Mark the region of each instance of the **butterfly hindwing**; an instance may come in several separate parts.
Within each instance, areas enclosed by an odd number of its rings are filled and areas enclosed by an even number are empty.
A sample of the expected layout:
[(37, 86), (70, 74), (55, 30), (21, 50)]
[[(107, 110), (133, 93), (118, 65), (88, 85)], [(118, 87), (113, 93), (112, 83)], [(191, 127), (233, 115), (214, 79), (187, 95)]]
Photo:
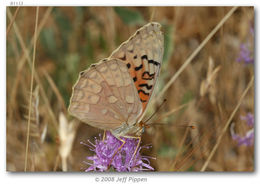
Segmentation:
[(71, 114), (83, 121), (95, 127), (103, 129), (114, 129), (118, 127), (123, 123), (126, 122), (130, 124), (135, 123), (142, 112), (142, 106), (140, 101), (134, 84), (126, 66), (123, 62), (117, 59), (108, 59), (91, 66), (88, 70), (81, 72), (78, 80), (73, 89), (73, 93), (71, 98), (69, 110)]
[(140, 29), (136, 31), (136, 32), (130, 39), (125, 42), (117, 49), (111, 54), (110, 58), (117, 58), (121, 60), (126, 64), (130, 74), (135, 84), (141, 103), (142, 101), (143, 112), (144, 112), (151, 97), (159, 74), (163, 56), (163, 46), (164, 42), (162, 32), (161, 34), (160, 27), (161, 27), (159, 23), (149, 23)]

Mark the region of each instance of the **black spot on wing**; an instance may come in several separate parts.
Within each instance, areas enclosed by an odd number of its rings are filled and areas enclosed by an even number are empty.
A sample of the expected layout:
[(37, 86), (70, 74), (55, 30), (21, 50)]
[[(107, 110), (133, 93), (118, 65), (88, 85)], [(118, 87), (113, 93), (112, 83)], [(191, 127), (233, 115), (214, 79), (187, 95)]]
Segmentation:
[(144, 90), (140, 89), (138, 91), (139, 94), (140, 92), (143, 93), (145, 95), (149, 96), (149, 93), (146, 93)]
[(140, 101), (143, 102), (147, 102), (147, 100), (142, 100), (140, 97)]
[(148, 90), (152, 89), (153, 85), (150, 85), (149, 87), (149, 85), (145, 83), (146, 84), (139, 84), (139, 87), (146, 87)]
[(141, 66), (135, 67), (135, 71), (137, 71), (141, 69), (142, 69), (143, 65), (144, 64), (139, 65)]
[(143, 71), (142, 78), (144, 80), (150, 80), (154, 79), (155, 73), (151, 74), (147, 71), (145, 71), (144, 73)]
[(137, 77), (134, 77), (133, 80), (135, 83), (137, 81)]
[(148, 59), (147, 55), (143, 55), (141, 58), (142, 60), (146, 59), (148, 62), (149, 63), (153, 64), (157, 66), (160, 66), (160, 63), (153, 60), (148, 60)]
[(148, 60), (148, 63), (151, 63), (157, 66), (160, 66), (160, 63), (153, 60)]
[(144, 60), (144, 59), (148, 60), (147, 55), (144, 55), (140, 57), (142, 58), (140, 59)]
[(80, 72), (80, 76), (81, 76), (85, 73), (84, 72), (85, 71)]
[(120, 59), (124, 61), (126, 60), (126, 55), (124, 53), (124, 56), (118, 59)]
[(96, 64), (91, 64), (90, 68), (92, 68), (96, 67)]
[(127, 67), (128, 69), (132, 66), (131, 65), (130, 63), (127, 63)]

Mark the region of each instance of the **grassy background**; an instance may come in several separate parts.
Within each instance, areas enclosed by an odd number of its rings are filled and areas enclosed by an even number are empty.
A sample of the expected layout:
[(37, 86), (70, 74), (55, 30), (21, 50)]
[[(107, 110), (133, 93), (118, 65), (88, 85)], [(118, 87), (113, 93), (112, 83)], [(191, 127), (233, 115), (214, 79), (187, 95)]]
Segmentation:
[[(165, 38), (165, 50), (163, 63), (155, 96), (160, 92), (175, 73), (181, 68), (185, 61), (229, 11), (232, 7), (51, 7), (39, 7), (38, 30), (39, 36), (37, 41), (35, 57), (35, 74), (32, 98), (30, 134), (28, 153), (28, 171), (61, 171), (63, 166), (60, 156), (63, 150), (68, 150), (66, 162), (67, 170), (72, 171), (82, 171), (87, 167), (83, 162), (86, 157), (94, 154), (85, 146), (79, 142), (93, 141), (103, 131), (81, 123), (67, 113), (67, 109), (72, 88), (80, 71), (84, 70), (101, 59), (109, 56), (113, 50), (132, 35), (139, 28), (152, 20), (161, 23)], [(151, 144), (152, 148), (142, 153), (158, 159), (150, 161), (156, 171), (199, 171), (205, 163), (218, 139), (222, 137), (217, 149), (208, 163), (206, 171), (254, 171), (254, 147), (237, 146), (236, 142), (232, 140), (228, 127), (226, 132), (222, 132), (224, 125), (234, 123), (236, 132), (243, 135), (248, 129), (240, 117), (248, 112), (254, 113), (254, 86), (249, 90), (231, 121), (227, 123), (243, 92), (254, 75), (254, 66), (236, 62), (239, 52), (239, 46), (250, 38), (249, 28), (254, 24), (254, 7), (239, 7), (214, 36), (207, 42), (205, 46), (177, 78), (164, 95), (167, 100), (164, 107), (157, 113), (153, 121), (162, 124), (153, 126), (145, 131), (142, 137), (142, 145)], [(36, 7), (9, 7), (7, 11), (7, 33), (7, 88), (7, 171), (24, 171), (25, 161), (29, 100), (30, 96), (31, 66), (33, 59), (33, 39), (35, 27)], [(72, 122), (75, 139), (70, 141), (72, 150), (59, 139), (60, 113), (64, 114), (67, 121)], [(201, 92), (206, 80), (212, 73), (215, 78), (208, 80), (210, 86)], [(147, 118), (158, 106), (160, 102), (149, 106)], [(192, 129), (186, 125), (191, 125), (196, 128)], [(209, 71), (209, 64), (213, 68)], [(213, 70), (217, 68), (214, 76)], [(251, 37), (252, 46), (254, 41)]]

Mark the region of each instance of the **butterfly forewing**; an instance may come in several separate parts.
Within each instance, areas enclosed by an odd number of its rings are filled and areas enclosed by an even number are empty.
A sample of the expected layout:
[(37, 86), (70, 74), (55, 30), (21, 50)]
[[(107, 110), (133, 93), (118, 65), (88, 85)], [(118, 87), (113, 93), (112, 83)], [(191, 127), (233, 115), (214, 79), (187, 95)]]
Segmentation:
[(103, 129), (114, 129), (120, 126), (123, 122), (132, 123), (136, 123), (137, 118), (142, 114), (142, 106), (134, 84), (126, 66), (123, 62), (118, 59), (108, 59), (91, 66), (88, 70), (81, 72), (78, 80), (73, 89), (73, 92), (69, 109), (70, 113), (90, 125)]
[(134, 82), (141, 102), (142, 102), (143, 112), (144, 112), (151, 97), (158, 77), (162, 61), (163, 55), (163, 47), (164, 39), (162, 34), (160, 30), (160, 23), (149, 23), (137, 31), (130, 39), (125, 42), (117, 49), (111, 54), (110, 58), (117, 58), (121, 60), (126, 64), (130, 74)]
[(161, 66), (163, 55), (163, 36), (160, 30), (160, 23), (149, 23), (141, 28), (131, 37), (114, 51), (109, 58), (103, 60), (98, 63), (91, 66), (88, 70), (81, 72), (78, 80), (73, 88), (72, 98), (71, 96), (69, 111), (73, 115), (89, 125), (103, 129), (111, 130), (115, 136), (124, 136), (128, 134), (133, 134), (140, 135), (139, 125), (137, 125), (144, 115), (146, 109), (153, 92)]

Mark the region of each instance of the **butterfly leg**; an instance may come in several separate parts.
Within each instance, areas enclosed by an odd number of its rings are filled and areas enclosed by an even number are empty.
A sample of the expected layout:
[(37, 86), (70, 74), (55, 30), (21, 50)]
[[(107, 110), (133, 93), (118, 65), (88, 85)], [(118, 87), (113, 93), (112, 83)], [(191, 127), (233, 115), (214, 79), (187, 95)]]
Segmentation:
[(106, 137), (106, 130), (104, 130), (103, 137), (102, 141), (104, 141)]
[(115, 156), (122, 148), (125, 144), (126, 142), (126, 141), (120, 138), (118, 138), (122, 143), (122, 144), (116, 151), (112, 157), (112, 158), (108, 166), (109, 169)]
[(135, 157), (138, 150), (140, 146), (141, 141), (141, 137), (139, 135), (138, 137), (134, 136), (127, 136), (127, 138), (137, 139), (138, 141), (137, 145), (133, 154), (129, 163), (132, 162), (132, 161)]
[(140, 136), (136, 137), (138, 136), (125, 136), (126, 138), (137, 139), (138, 141), (138, 142), (135, 149), (134, 154), (132, 156), (130, 161), (128, 162), (131, 163), (135, 157), (138, 150), (140, 146), (141, 141), (141, 137)]

